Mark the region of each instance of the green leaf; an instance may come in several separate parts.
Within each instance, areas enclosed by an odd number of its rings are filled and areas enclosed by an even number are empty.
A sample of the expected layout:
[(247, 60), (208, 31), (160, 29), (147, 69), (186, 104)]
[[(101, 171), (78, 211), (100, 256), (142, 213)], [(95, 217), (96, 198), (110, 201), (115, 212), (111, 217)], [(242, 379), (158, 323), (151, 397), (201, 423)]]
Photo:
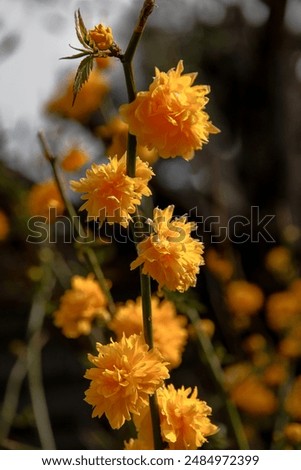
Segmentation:
[(89, 55), (82, 60), (77, 70), (74, 82), (73, 89), (73, 101), (72, 106), (74, 103), (77, 95), (83, 85), (88, 79), (93, 67), (93, 56)]
[(79, 8), (76, 13), (75, 11), (75, 26), (76, 32), (78, 39), (83, 46), (85, 47), (89, 46), (87, 43), (87, 39), (88, 33), (80, 13), (80, 12)]
[(69, 56), (61, 57), (60, 60), (67, 59), (74, 59), (83, 57), (87, 55), (87, 52), (86, 51), (78, 54), (72, 55), (74, 56)]

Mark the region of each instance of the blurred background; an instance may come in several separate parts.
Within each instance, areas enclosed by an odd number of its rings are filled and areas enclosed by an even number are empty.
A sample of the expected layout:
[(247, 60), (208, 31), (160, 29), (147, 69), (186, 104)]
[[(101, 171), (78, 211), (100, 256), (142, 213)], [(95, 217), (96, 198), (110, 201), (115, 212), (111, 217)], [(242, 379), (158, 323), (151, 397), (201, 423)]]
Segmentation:
[[(150, 18), (135, 58), (134, 68), (138, 90), (146, 90), (154, 75), (154, 67), (166, 72), (183, 59), (186, 73), (199, 72), (195, 84), (208, 84), (211, 88), (207, 110), (214, 125), (221, 130), (189, 163), (180, 158), (154, 161), (155, 177), (152, 182), (154, 205), (162, 208), (175, 203), (177, 216), (188, 212), (192, 220), (203, 217), (208, 224), (201, 222), (197, 235), (210, 247), (230, 254), (238, 276), (260, 286), (265, 296), (287, 288), (287, 280), (271, 276), (265, 265), (266, 254), (275, 246), (285, 246), (292, 255), (296, 277), (300, 277), (301, 125), (301, 0), (157, 0), (157, 6)], [(64, 289), (69, 286), (71, 273), (87, 273), (77, 248), (59, 238), (56, 244), (39, 245), (27, 243), (29, 215), (26, 200), (32, 186), (53, 176), (49, 164), (43, 157), (36, 133), (43, 130), (53, 152), (60, 157), (72, 147), (80, 147), (89, 157), (89, 163), (104, 161), (108, 143), (99, 130), (127, 99), (121, 65), (114, 58), (108, 67), (99, 66), (99, 72), (109, 90), (96, 108), (82, 109), (77, 114), (67, 110), (63, 102), (68, 95), (66, 81), (75, 72), (79, 61), (58, 60), (73, 53), (68, 44), (79, 47), (74, 28), (74, 12), (79, 8), (88, 29), (101, 22), (112, 27), (115, 40), (124, 51), (143, 3), (139, 0), (81, 0), (2, 0), (0, 7), (0, 68), (1, 80), (0, 103), (0, 207), (4, 220), (0, 244), (1, 268), (0, 275), (0, 399), (5, 403), (8, 383), (16, 392), (16, 403), (9, 403), (11, 412), (16, 410), (7, 433), (2, 429), (8, 448), (41, 447), (32, 409), (30, 385), (21, 366), (15, 370), (31, 336), (29, 321), (36, 303), (46, 299), (46, 314), (39, 332), (45, 393), (56, 446), (60, 449), (119, 448), (125, 436), (124, 429), (112, 435), (105, 423), (92, 420), (90, 407), (82, 401), (87, 384), (82, 377), (86, 364), (85, 354), (90, 346), (86, 338), (68, 340), (53, 326), (51, 316)], [(117, 302), (140, 295), (137, 272), (129, 272), (129, 264), (135, 255), (133, 245), (126, 243), (117, 243), (97, 249), (106, 275), (112, 282), (112, 292)], [(208, 317), (214, 320), (215, 310), (223, 311), (222, 290), (207, 266), (200, 274), (198, 285), (191, 295), (205, 307)], [(195, 363), (194, 345), (189, 345), (184, 353), (182, 365), (173, 372), (173, 383), (200, 386), (206, 398), (216, 400), (208, 382), (200, 382), (199, 365)], [(251, 442), (254, 448), (270, 448), (274, 428), (269, 421)], [(223, 410), (214, 417), (223, 431), (215, 446), (231, 448), (232, 443), (223, 424)], [(258, 221), (235, 229), (229, 222), (234, 217), (253, 217), (252, 207), (258, 207)], [(217, 342), (224, 351), (231, 342), (225, 331), (217, 334)], [(246, 330), (234, 329), (240, 358), (240, 339), (246, 335)], [(65, 178), (77, 179), (84, 174), (87, 165)], [(45, 265), (51, 266), (48, 285), (43, 284)], [(294, 363), (295, 377), (301, 372), (298, 356)], [(222, 227), (227, 227), (227, 239), (217, 237)], [(210, 225), (210, 216), (218, 216), (218, 224)], [(70, 193), (69, 197), (79, 207), (79, 199)], [(271, 342), (277, 346), (278, 337), (271, 333)], [(269, 237), (263, 228), (262, 219), (269, 221), (266, 227)], [(247, 242), (241, 243), (241, 234), (247, 234)], [(228, 351), (233, 360), (234, 351)], [(260, 314), (264, 318), (264, 307)]]

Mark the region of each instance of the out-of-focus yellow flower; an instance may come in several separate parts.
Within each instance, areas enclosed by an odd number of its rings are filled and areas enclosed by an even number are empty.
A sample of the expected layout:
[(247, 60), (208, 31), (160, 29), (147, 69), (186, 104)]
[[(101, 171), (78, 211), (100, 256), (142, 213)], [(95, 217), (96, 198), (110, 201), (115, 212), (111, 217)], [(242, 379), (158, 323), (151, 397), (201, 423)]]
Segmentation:
[(224, 257), (215, 250), (211, 248), (212, 249), (207, 250), (206, 253), (205, 260), (207, 268), (212, 272), (214, 276), (218, 278), (220, 281), (225, 282), (230, 280), (233, 274), (233, 264), (228, 259)]
[[(182, 353), (187, 342), (188, 332), (186, 326), (187, 321), (185, 317), (177, 314), (174, 304), (166, 300), (161, 301), (153, 295), (151, 300), (152, 310), (153, 334), (154, 345), (161, 353), (163, 357), (169, 364), (169, 368), (175, 368), (181, 363)], [(140, 296), (136, 301), (129, 300), (123, 305), (118, 306), (113, 319), (108, 325), (110, 329), (116, 333), (118, 341), (124, 333), (127, 337), (134, 333), (139, 334), (143, 331), (142, 310), (142, 304)]]
[(54, 312), (54, 323), (57, 327), (61, 328), (64, 335), (69, 338), (76, 338), (82, 335), (88, 335), (91, 331), (93, 321), (97, 318), (108, 321), (110, 316), (107, 310), (107, 300), (97, 281), (94, 280), (94, 276), (90, 274), (87, 278), (80, 276), (73, 276), (71, 283), (71, 289), (67, 290), (61, 298), (59, 309)]
[(196, 277), (199, 272), (200, 265), (204, 265), (204, 260), (202, 256), (204, 248), (203, 243), (191, 237), (191, 231), (195, 229), (195, 223), (187, 221), (186, 215), (171, 221), (173, 213), (174, 206), (170, 205), (164, 210), (155, 207), (152, 225), (152, 233), (137, 245), (138, 253), (138, 257), (131, 265), (131, 270), (141, 265), (143, 274), (148, 274), (159, 283), (159, 287), (165, 287), (172, 291), (185, 292), (188, 288), (196, 285)]
[(148, 404), (148, 397), (154, 394), (157, 388), (162, 386), (164, 380), (169, 377), (168, 369), (161, 355), (157, 349), (149, 350), (141, 335), (133, 335), (128, 338), (123, 336), (120, 342), (112, 342), (106, 345), (96, 344), (98, 356), (88, 355), (90, 362), (95, 366), (86, 371), (85, 377), (91, 381), (89, 389), (85, 393), (85, 399), (93, 408), (92, 417), (100, 417), (105, 414), (112, 428), (120, 428), (126, 420), (131, 420), (131, 413), (138, 415)]
[(213, 321), (209, 319), (203, 318), (197, 322), (193, 324), (189, 325), (188, 330), (189, 334), (192, 339), (195, 339), (197, 335), (197, 332), (200, 331), (204, 333), (210, 338), (212, 338), (214, 334), (215, 330), (215, 326)]
[(262, 291), (256, 284), (250, 283), (244, 280), (236, 280), (229, 283), (226, 288), (226, 301), (229, 309), (232, 314), (237, 317), (251, 316), (257, 314), (263, 305), (264, 300), (264, 296)]
[(285, 425), (283, 432), (286, 439), (290, 441), (291, 443), (296, 444), (301, 444), (301, 423), (296, 422), (292, 422)]
[(88, 31), (88, 41), (91, 45), (92, 47), (101, 51), (109, 50), (113, 43), (113, 36), (112, 29), (101, 24), (99, 24), (92, 29)]
[(109, 224), (118, 223), (126, 228), (132, 219), (130, 215), (135, 212), (136, 208), (141, 202), (142, 196), (149, 196), (151, 192), (148, 186), (148, 183), (154, 173), (147, 163), (142, 162), (138, 157), (136, 163), (136, 176), (132, 178), (126, 175), (126, 153), (122, 158), (118, 160), (117, 156), (113, 157), (109, 157), (109, 163), (100, 165), (92, 164), (91, 168), (86, 171), (86, 177), (82, 178), (78, 181), (71, 181), (71, 188), (75, 191), (84, 193), (81, 198), (86, 201), (80, 208), (80, 210), (86, 209), (90, 218), (98, 219), (102, 222), (106, 217)]
[(271, 360), (271, 358), (270, 353), (269, 355), (267, 351), (261, 351), (254, 353), (251, 359), (252, 363), (253, 364), (255, 368), (259, 368), (262, 369), (263, 367), (267, 367)]
[(287, 365), (285, 361), (281, 360), (275, 360), (275, 361), (268, 365), (264, 371), (263, 375), (263, 379), (266, 384), (271, 387), (275, 387), (279, 386), (283, 383), (284, 383), (287, 378), (288, 374)]
[(259, 334), (253, 334), (249, 336), (244, 340), (243, 345), (244, 349), (247, 353), (252, 354), (264, 351), (265, 348), (267, 343), (265, 338), (263, 335)]
[(272, 391), (257, 377), (254, 375), (250, 375), (241, 382), (235, 385), (230, 391), (230, 396), (232, 400), (239, 409), (249, 414), (256, 416), (267, 416), (272, 414), (276, 411), (278, 402), (276, 397)]
[(89, 161), (89, 157), (87, 153), (84, 151), (75, 147), (69, 150), (63, 157), (61, 162), (61, 166), (63, 170), (72, 172), (73, 171), (77, 171)]
[(29, 191), (27, 201), (27, 205), (30, 216), (37, 216), (44, 217), (51, 222), (54, 222), (55, 217), (61, 215), (64, 211), (64, 204), (60, 194), (59, 190), (55, 181), (53, 180), (49, 180), (41, 183), (34, 184)]
[(109, 57), (98, 57), (94, 59), (97, 66), (100, 70), (105, 69), (111, 66), (112, 63), (112, 59)]
[(73, 119), (83, 123), (87, 122), (92, 113), (94, 113), (100, 106), (105, 95), (107, 94), (109, 87), (105, 79), (99, 70), (92, 70), (88, 80), (78, 94), (76, 100), (72, 106), (73, 98), (73, 90), (74, 76), (70, 77), (61, 92), (59, 96), (49, 101), (46, 108), (49, 113), (54, 113), (66, 118)]
[[(107, 154), (111, 156), (116, 155), (120, 158), (125, 153), (127, 149), (128, 131), (128, 126), (125, 122), (121, 120), (119, 116), (115, 116), (105, 125), (99, 126), (97, 130), (97, 134), (102, 137), (104, 141), (108, 143), (107, 150)], [(149, 150), (146, 146), (137, 145), (137, 154), (142, 161), (146, 161), (152, 165), (158, 158), (158, 154), (155, 149)]]
[(139, 92), (133, 102), (120, 106), (120, 113), (123, 119), (128, 123), (130, 133), (136, 135), (138, 143), (151, 149), (155, 148), (162, 158), (181, 156), (187, 160), (193, 159), (194, 151), (202, 148), (203, 144), (208, 142), (209, 134), (220, 132), (209, 120), (209, 116), (204, 110), (208, 100), (207, 95), (210, 91), (210, 87), (205, 85), (198, 85), (192, 86), (198, 74), (192, 73), (181, 75), (184, 69), (183, 61), (179, 61), (176, 69), (171, 69), (166, 73), (155, 69), (155, 78), (148, 91)]
[(284, 338), (282, 338), (279, 344), (279, 351), (283, 356), (287, 358), (294, 359), (301, 357), (301, 315), (297, 322), (292, 322), (292, 326), (286, 333)]
[[(179, 389), (175, 389), (173, 385), (172, 384), (157, 389), (157, 395), (160, 419), (160, 423), (162, 440), (168, 444), (168, 448), (174, 450), (195, 450), (203, 445), (207, 441), (207, 437), (219, 432), (217, 426), (211, 423), (210, 418), (212, 410), (205, 402), (197, 398), (198, 391), (196, 386), (193, 391), (189, 388), (185, 389), (183, 386)], [(146, 449), (154, 449), (151, 428), (150, 412), (148, 407), (138, 416), (134, 416), (134, 422), (138, 432), (138, 442), (130, 442), (128, 449), (136, 448), (137, 445), (147, 445)]]
[(0, 211), (0, 241), (2, 241), (6, 239), (9, 233), (10, 229), (9, 219), (8, 218), (5, 213), (1, 210)]
[(287, 395), (285, 402), (285, 408), (287, 412), (294, 420), (301, 421), (301, 399), (300, 401), (301, 393), (301, 375), (300, 375), (295, 378), (295, 380), (291, 389)]
[(300, 304), (297, 298), (292, 291), (284, 291), (271, 294), (267, 300), (266, 307), (266, 314), (267, 322), (269, 326), (272, 330), (279, 331), (283, 330), (288, 329), (294, 325), (297, 319), (300, 314), (301, 309)]
[(293, 271), (292, 256), (290, 250), (284, 246), (278, 246), (271, 249), (267, 254), (265, 258), (265, 265), (268, 270), (276, 275), (282, 279), (289, 279)]
[(298, 301), (301, 305), (301, 278), (297, 278), (292, 282), (290, 283), (289, 287), (289, 291), (291, 291), (295, 296), (298, 300)]

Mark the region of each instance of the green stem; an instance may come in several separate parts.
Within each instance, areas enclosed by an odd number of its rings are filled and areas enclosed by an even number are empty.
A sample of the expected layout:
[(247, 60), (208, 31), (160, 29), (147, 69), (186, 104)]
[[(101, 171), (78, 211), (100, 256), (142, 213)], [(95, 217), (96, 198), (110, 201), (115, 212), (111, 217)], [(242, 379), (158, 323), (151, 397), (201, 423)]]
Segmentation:
[(271, 450), (281, 450), (281, 447), (279, 447), (279, 443), (283, 440), (283, 430), (285, 426), (289, 421), (289, 417), (285, 409), (285, 400), (289, 391), (291, 388), (295, 378), (296, 366), (295, 361), (294, 361), (288, 365), (288, 374), (287, 378), (284, 383), (281, 384), (278, 391), (278, 412), (276, 416), (273, 429), (271, 446)]
[(11, 370), (7, 383), (4, 397), (0, 415), (0, 442), (4, 447), (5, 441), (9, 435), (11, 427), (13, 423), (17, 410), (21, 388), (27, 372), (26, 365), (26, 361), (22, 354), (17, 359), (14, 365)]
[[(145, 0), (138, 21), (128, 45), (126, 52), (121, 58), (125, 77), (129, 102), (132, 102), (136, 96), (136, 90), (134, 77), (132, 67), (132, 60), (145, 26), (147, 18), (152, 12), (155, 2), (152, 0)], [(142, 273), (140, 268), (140, 280), (142, 304), (143, 326), (145, 341), (149, 348), (153, 348), (152, 316), (151, 297), (151, 288), (150, 277)], [(153, 434), (154, 446), (156, 450), (164, 449), (164, 445), (161, 437), (160, 420), (156, 393), (149, 400)], [(129, 133), (128, 135), (127, 156), (127, 175), (134, 178), (136, 173), (136, 153), (137, 141), (135, 136)], [(137, 222), (141, 219), (137, 210), (135, 215)], [(137, 238), (134, 232), (134, 240), (137, 245)]]
[(210, 372), (212, 379), (219, 394), (223, 401), (233, 435), (239, 450), (248, 450), (249, 446), (237, 408), (229, 398), (224, 388), (224, 374), (220, 364), (220, 362), (208, 337), (198, 326), (200, 319), (197, 310), (191, 308), (186, 311), (186, 313), (193, 325), (195, 325), (195, 329), (199, 345), (201, 349), (202, 357), (202, 361)]
[(53, 280), (49, 266), (43, 266), (44, 274), (41, 289), (34, 299), (29, 317), (28, 326), (27, 367), (29, 387), (34, 415), (41, 443), (43, 449), (51, 450), (56, 448), (54, 438), (51, 427), (46, 399), (44, 390), (42, 374), (42, 364), (41, 353), (43, 345), (42, 336), (42, 330), (45, 314), (46, 304), (50, 297), (53, 287)]
[(142, 274), (142, 270), (140, 268), (140, 284), (141, 288), (142, 306), (143, 321), (144, 331), (144, 335), (146, 344), (148, 344), (150, 349), (153, 348), (153, 340), (152, 321), (152, 317), (151, 294), (151, 289), (150, 278), (148, 275)]
[(57, 160), (51, 152), (44, 136), (42, 132), (39, 132), (38, 135), (45, 157), (49, 162), (52, 168), (55, 180), (66, 209), (70, 220), (77, 234), (78, 242), (82, 244), (82, 248), (86, 263), (88, 264), (94, 273), (108, 301), (108, 309), (112, 316), (115, 314), (115, 305), (106, 280), (95, 253), (91, 247), (86, 244), (89, 243), (88, 237), (80, 220), (72, 204), (66, 195), (64, 182), (63, 182), (58, 169)]
[(138, 20), (131, 37), (124, 55), (124, 61), (130, 64), (133, 58), (139, 42), (141, 38), (143, 32), (148, 18), (152, 12), (154, 8), (155, 4), (155, 0), (145, 0), (140, 13)]

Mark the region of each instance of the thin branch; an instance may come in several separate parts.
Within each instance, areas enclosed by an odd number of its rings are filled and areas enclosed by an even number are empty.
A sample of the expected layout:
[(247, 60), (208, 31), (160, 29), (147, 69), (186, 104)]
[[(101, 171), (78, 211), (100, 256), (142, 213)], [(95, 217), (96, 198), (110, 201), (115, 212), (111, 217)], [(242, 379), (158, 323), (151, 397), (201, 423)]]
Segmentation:
[(41, 353), (43, 345), (42, 336), (42, 329), (45, 315), (46, 305), (50, 297), (53, 288), (54, 282), (49, 266), (44, 265), (44, 274), (40, 291), (35, 295), (29, 317), (28, 326), (27, 366), (29, 387), (35, 420), (41, 443), (43, 449), (52, 450), (56, 448), (54, 437), (52, 431), (43, 383), (42, 364)]
[(51, 151), (43, 133), (39, 131), (38, 135), (45, 158), (48, 160), (52, 168), (55, 179), (70, 220), (77, 234), (79, 243), (82, 243), (82, 250), (87, 264), (93, 271), (108, 301), (108, 309), (112, 316), (115, 314), (115, 304), (106, 280), (95, 253), (93, 249), (87, 244), (89, 241), (87, 235), (73, 206), (67, 196), (64, 189), (65, 185), (58, 170), (57, 164), (57, 160)]

